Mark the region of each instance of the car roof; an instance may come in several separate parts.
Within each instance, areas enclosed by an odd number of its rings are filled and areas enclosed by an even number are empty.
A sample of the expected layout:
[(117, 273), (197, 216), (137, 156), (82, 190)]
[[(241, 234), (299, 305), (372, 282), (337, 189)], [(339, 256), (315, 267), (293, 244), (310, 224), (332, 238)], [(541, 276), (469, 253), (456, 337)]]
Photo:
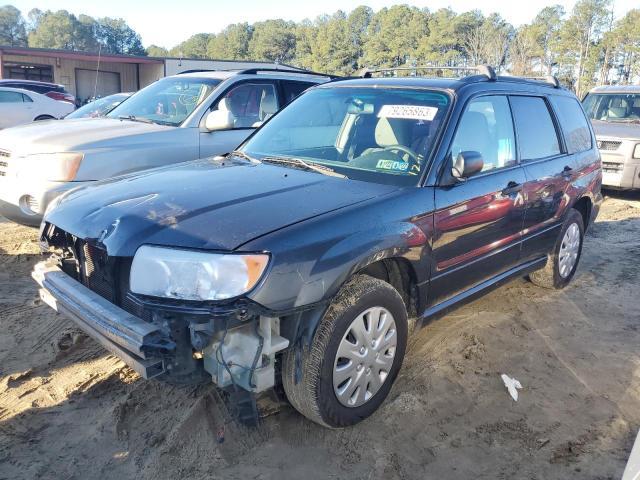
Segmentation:
[(1, 84), (0, 85), (0, 90), (5, 91), (10, 91), (20, 93), (27, 95), (41, 95), (36, 92), (29, 90), (19, 88), (11, 87), (6, 87)]
[(54, 87), (63, 88), (65, 87), (61, 84), (57, 84), (49, 82), (44, 82), (31, 80), (19, 79), (0, 79), (0, 85), (7, 83), (19, 83), (27, 85)]
[(243, 76), (248, 78), (255, 77), (265, 77), (281, 79), (287, 79), (304, 80), (312, 82), (320, 82), (328, 80), (331, 76), (312, 72), (306, 72), (304, 71), (298, 72), (294, 70), (282, 70), (266, 68), (265, 69), (255, 68), (253, 69), (226, 70), (206, 71), (208, 70), (197, 71), (190, 71), (174, 75), (170, 78), (181, 78), (185, 77), (192, 78), (204, 78), (224, 80), (237, 76)]
[(640, 93), (640, 85), (607, 85), (603, 86), (599, 86), (592, 89), (589, 93)]

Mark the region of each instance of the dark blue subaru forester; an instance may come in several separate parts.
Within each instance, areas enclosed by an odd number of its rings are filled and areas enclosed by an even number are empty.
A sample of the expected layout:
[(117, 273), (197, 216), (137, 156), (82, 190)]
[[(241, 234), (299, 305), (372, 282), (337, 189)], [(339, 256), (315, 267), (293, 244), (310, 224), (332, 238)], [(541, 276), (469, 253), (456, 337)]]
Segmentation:
[(343, 79), (311, 88), (268, 121), (235, 151), (223, 157), (190, 162), (116, 179), (68, 193), (50, 209), (40, 230), (43, 249), (54, 254), (33, 270), (44, 300), (76, 321), (81, 328), (145, 377), (181, 383), (211, 381), (219, 386), (256, 394), (281, 384), (291, 404), (311, 420), (331, 428), (352, 425), (372, 414), (383, 403), (402, 364), (412, 318), (420, 325), (514, 277), (527, 275), (536, 285), (564, 288), (576, 273), (586, 229), (596, 217), (601, 201), (601, 165), (592, 130), (577, 99), (552, 78), (545, 80), (497, 77), (491, 67), (479, 67), (469, 76), (454, 79), (402, 77), (403, 71), (367, 72), (365, 78)]

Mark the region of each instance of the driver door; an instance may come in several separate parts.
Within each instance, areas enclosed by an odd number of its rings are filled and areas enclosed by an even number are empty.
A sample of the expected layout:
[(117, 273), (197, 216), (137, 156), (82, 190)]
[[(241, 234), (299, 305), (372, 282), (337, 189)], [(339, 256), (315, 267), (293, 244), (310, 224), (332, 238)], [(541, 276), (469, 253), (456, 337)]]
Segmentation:
[(518, 263), (522, 228), (524, 219), (524, 204), (521, 192), (526, 179), (524, 172), (516, 160), (515, 138), (511, 113), (507, 97), (502, 95), (480, 96), (471, 100), (461, 116), (450, 150), (447, 168), (451, 168), (453, 158), (463, 151), (480, 152), (484, 164), (481, 172), (469, 178), (451, 185), (435, 187), (435, 233), (433, 243), (434, 266), (429, 294), (429, 303), (433, 305), (444, 301), (458, 293), (472, 287), (513, 267)]
[[(251, 80), (233, 85), (213, 103), (210, 111), (225, 109), (230, 112), (233, 120), (233, 129), (209, 132), (202, 128), (199, 136), (200, 158), (223, 154), (234, 150), (261, 124), (278, 111), (280, 105), (275, 81), (263, 80)], [(205, 124), (203, 119), (201, 124)]]

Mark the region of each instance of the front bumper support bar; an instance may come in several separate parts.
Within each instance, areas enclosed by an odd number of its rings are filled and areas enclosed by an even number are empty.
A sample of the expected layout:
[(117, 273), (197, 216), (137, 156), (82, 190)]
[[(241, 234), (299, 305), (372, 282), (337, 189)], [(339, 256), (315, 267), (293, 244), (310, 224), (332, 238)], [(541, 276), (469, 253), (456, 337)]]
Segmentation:
[(48, 261), (43, 261), (36, 265), (31, 275), (40, 286), (40, 298), (55, 310), (72, 319), (82, 330), (123, 361), (144, 378), (153, 378), (165, 372), (164, 361), (158, 356), (150, 356), (150, 351), (157, 350), (160, 345), (170, 350), (174, 343), (165, 337), (158, 326), (141, 320), (106, 300), (66, 274), (60, 268)]

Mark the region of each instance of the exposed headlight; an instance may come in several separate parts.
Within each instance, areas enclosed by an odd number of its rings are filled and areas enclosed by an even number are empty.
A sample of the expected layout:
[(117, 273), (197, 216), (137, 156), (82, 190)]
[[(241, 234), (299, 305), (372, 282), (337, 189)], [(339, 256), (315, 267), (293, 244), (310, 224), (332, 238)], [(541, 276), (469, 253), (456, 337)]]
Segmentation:
[(640, 144), (636, 144), (635, 149), (634, 147), (633, 158), (636, 159), (640, 159)]
[(74, 179), (79, 168), (84, 155), (79, 152), (62, 152), (60, 153), (51, 153), (27, 155), (19, 159), (18, 164), (18, 177), (23, 176), (32, 179), (39, 179), (53, 181), (70, 181)]
[(219, 254), (197, 251), (148, 246), (141, 246), (135, 254), (130, 273), (130, 288), (132, 292), (145, 295), (186, 300), (219, 300), (231, 298), (247, 292), (255, 286), (263, 275), (270, 257), (265, 254)]

